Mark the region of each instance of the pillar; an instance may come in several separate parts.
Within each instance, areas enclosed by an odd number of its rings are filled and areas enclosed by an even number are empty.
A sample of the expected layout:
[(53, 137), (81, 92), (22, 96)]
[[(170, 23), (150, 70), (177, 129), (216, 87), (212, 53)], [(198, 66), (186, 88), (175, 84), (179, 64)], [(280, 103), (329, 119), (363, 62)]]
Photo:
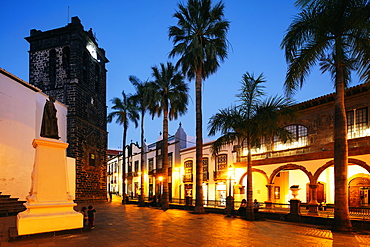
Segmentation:
[(319, 204), (317, 200), (317, 189), (319, 185), (317, 184), (309, 184), (309, 190), (311, 200), (310, 201), (307, 205), (309, 206), (309, 210), (308, 214), (311, 215), (318, 215), (318, 206)]

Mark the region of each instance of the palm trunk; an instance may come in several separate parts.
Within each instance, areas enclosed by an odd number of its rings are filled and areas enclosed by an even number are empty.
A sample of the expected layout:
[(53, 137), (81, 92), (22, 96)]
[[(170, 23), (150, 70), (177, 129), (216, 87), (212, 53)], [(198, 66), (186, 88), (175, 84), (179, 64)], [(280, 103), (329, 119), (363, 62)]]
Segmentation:
[(144, 119), (145, 111), (143, 110), (142, 109), (141, 116), (142, 114), (141, 119), (141, 161), (140, 168), (141, 166), (140, 186), (141, 184), (140, 189), (139, 206), (145, 206), (145, 204), (144, 197), (145, 199), (144, 190), (145, 185), (144, 182), (145, 163), (144, 156)]
[(203, 147), (202, 128), (202, 67), (200, 67), (196, 73), (196, 130), (196, 201), (194, 211), (194, 213), (202, 214), (204, 213), (203, 200), (203, 191), (202, 187), (203, 179), (203, 174), (202, 151)]
[(125, 205), (126, 203), (126, 182), (125, 184), (126, 176), (126, 170), (125, 161), (126, 157), (125, 152), (126, 143), (127, 133), (127, 124), (124, 124), (123, 133), (123, 141), (122, 146), (123, 144), (122, 151), (122, 205)]
[(163, 151), (163, 164), (162, 168), (163, 172), (163, 194), (161, 208), (165, 211), (170, 208), (169, 207), (169, 198), (168, 177), (168, 109), (166, 106), (163, 113)]
[(347, 126), (345, 106), (345, 102), (344, 98), (345, 94), (343, 71), (342, 66), (337, 64), (341, 62), (336, 62), (337, 69), (335, 86), (336, 86), (335, 106), (334, 119), (335, 117), (334, 130), (334, 166), (335, 188), (335, 201), (334, 214), (333, 229), (339, 231), (352, 231), (352, 226), (349, 215), (348, 188), (347, 190), (348, 184), (347, 178), (348, 170), (348, 154), (347, 131)]
[(254, 220), (253, 202), (253, 198), (252, 175), (251, 155), (251, 150), (250, 139), (248, 136), (247, 141), (247, 147), (248, 151), (247, 162), (247, 200), (246, 215), (246, 219), (249, 220)]

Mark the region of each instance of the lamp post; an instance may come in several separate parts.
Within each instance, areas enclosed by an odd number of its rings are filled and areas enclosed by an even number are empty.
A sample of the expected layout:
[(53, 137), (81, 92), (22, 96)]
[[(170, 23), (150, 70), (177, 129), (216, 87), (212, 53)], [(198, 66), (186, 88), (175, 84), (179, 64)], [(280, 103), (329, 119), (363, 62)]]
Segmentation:
[(234, 168), (230, 165), (228, 169), (229, 185), (229, 191), (228, 195), (226, 199), (226, 207), (225, 211), (228, 217), (234, 217), (233, 210), (234, 212), (234, 199), (232, 195), (231, 194), (231, 190), (232, 184), (231, 180), (233, 179)]
[(161, 176), (158, 178), (160, 182), (159, 189), (159, 203), (161, 203), (162, 197), (162, 191), (163, 181), (163, 177)]
[(140, 171), (138, 172), (139, 184), (138, 182), (139, 186), (138, 188), (140, 193), (139, 198), (141, 197), (141, 185), (142, 187), (141, 182), (141, 178), (142, 172)]
[(234, 170), (234, 168), (230, 165), (228, 169), (229, 185), (229, 192), (228, 196), (232, 196), (231, 192), (232, 190), (231, 191), (232, 186), (232, 182)]

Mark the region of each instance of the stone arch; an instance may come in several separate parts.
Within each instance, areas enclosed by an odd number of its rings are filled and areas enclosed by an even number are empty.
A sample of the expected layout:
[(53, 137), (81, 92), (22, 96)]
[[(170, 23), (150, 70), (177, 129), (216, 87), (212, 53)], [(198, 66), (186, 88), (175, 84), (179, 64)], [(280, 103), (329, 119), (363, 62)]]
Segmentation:
[[(323, 171), (329, 167), (334, 165), (334, 160), (331, 160), (329, 161), (319, 168), (318, 168), (313, 177), (314, 180), (312, 181), (315, 183), (317, 183), (319, 177)], [(363, 168), (369, 172), (370, 174), (370, 166), (365, 162), (357, 159), (351, 158), (349, 158), (348, 161), (348, 163), (354, 164), (359, 166)]]
[[(261, 173), (266, 179), (267, 183), (269, 180), (267, 174), (262, 170), (254, 168), (252, 168), (252, 173), (255, 172)], [(245, 172), (241, 177), (239, 180), (239, 184), (241, 185), (244, 179), (247, 175), (247, 172)]]
[(276, 168), (270, 176), (269, 181), (270, 184), (273, 184), (273, 181), (275, 177), (280, 171), (285, 170), (300, 170), (304, 172), (307, 176), (309, 179), (310, 183), (312, 183), (313, 179), (312, 173), (307, 170), (304, 166), (293, 164), (288, 164), (286, 165), (281, 166), (277, 168)]

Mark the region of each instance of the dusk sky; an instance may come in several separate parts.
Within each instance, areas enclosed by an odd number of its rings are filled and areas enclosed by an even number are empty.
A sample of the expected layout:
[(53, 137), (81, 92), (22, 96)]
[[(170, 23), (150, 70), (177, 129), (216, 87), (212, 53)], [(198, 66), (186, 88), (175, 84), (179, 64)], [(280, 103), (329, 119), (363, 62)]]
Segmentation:
[[(28, 82), (29, 69), (29, 44), (24, 38), (29, 36), (31, 28), (45, 31), (66, 26), (73, 16), (79, 16), (86, 31), (92, 28), (97, 37), (99, 46), (106, 50), (106, 56), (110, 61), (107, 65), (107, 98), (108, 112), (112, 111), (110, 99), (121, 96), (121, 91), (133, 93), (134, 89), (128, 79), (131, 74), (143, 80), (151, 79), (151, 67), (169, 61), (176, 64), (176, 60), (169, 59), (168, 55), (174, 45), (168, 37), (168, 27), (176, 24), (176, 20), (172, 17), (177, 8), (178, 0), (137, 0), (133, 1), (123, 0), (89, 1), (85, 0), (73, 1), (64, 0), (58, 1), (20, 1), (1, 1), (0, 16), (0, 67)], [(207, 123), (209, 118), (220, 109), (228, 107), (235, 102), (242, 75), (247, 72), (254, 73), (256, 77), (262, 72), (268, 81), (265, 85), (268, 96), (284, 93), (283, 86), (287, 67), (283, 50), (279, 47), (285, 32), (298, 10), (292, 0), (279, 1), (275, 0), (258, 1), (254, 0), (225, 0), (225, 18), (230, 21), (230, 29), (227, 36), (230, 46), (228, 57), (215, 74), (211, 75), (203, 84), (203, 137), (208, 139)], [(333, 85), (328, 74), (322, 75), (316, 66), (301, 90), (295, 96), (296, 102), (306, 101), (333, 92)], [(174, 134), (180, 122), (188, 135), (195, 136), (195, 102), (194, 81), (188, 81), (190, 89), (190, 97), (187, 115), (169, 123), (169, 133)], [(145, 137), (148, 143), (155, 142), (162, 130), (162, 118), (153, 119), (148, 114), (145, 119)], [(122, 147), (122, 126), (112, 123), (108, 125), (109, 137), (108, 148), (117, 149)], [(127, 141), (140, 142), (140, 127), (136, 129), (130, 124)], [(358, 81), (353, 81), (350, 85), (357, 85)], [(208, 137), (211, 141), (217, 137)]]

